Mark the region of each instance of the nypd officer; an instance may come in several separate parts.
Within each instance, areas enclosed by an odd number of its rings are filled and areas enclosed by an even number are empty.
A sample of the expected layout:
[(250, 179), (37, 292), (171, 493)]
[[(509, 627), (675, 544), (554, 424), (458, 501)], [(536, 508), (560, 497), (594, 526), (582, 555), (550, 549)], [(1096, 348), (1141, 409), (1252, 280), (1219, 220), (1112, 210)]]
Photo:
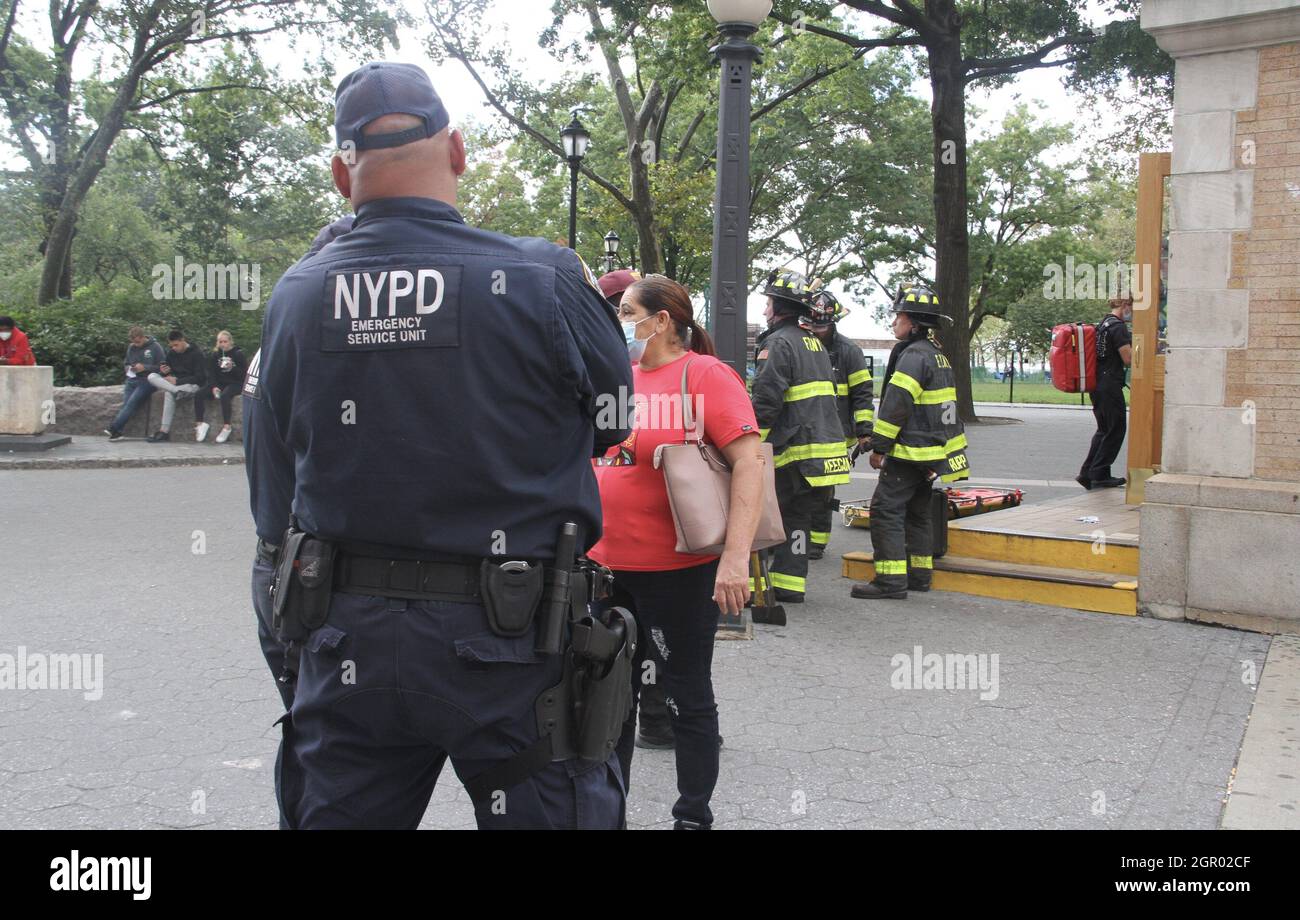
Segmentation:
[(902, 287), (894, 299), (892, 329), (898, 341), (891, 352), (883, 382), (871, 442), (870, 465), (881, 472), (870, 505), (870, 525), (876, 576), (873, 582), (853, 585), (851, 596), (865, 599), (906, 598), (909, 590), (930, 591), (933, 572), (931, 494), (935, 480), (946, 482), (969, 478), (965, 433), (957, 412), (955, 380), (950, 363), (930, 334), (938, 328), (941, 315), (938, 297), (924, 286)]
[(559, 714), (552, 704), (567, 675), (564, 656), (541, 652), (538, 592), (568, 600), (569, 565), (552, 562), (590, 548), (602, 531), (591, 457), (628, 437), (625, 411), (613, 411), (631, 392), (631, 369), (617, 319), (576, 254), (543, 241), (515, 239), (466, 227), (455, 207), (466, 151), (427, 75), (414, 65), (373, 62), (344, 77), (336, 93), (334, 181), (357, 213), (352, 230), (294, 266), (278, 282), (268, 305), (256, 393), (271, 421), (262, 436), (284, 447), (250, 452), (250, 478), (260, 484), (291, 478), (293, 522), (281, 545), (274, 600), (277, 628), (301, 641), (297, 683), (277, 765), (284, 827), (417, 827), (446, 759), (469, 790), (480, 827), (619, 827), (623, 822), (623, 790), (614, 756), (565, 756), (570, 746), (551, 730)]
[[(770, 274), (764, 293), (768, 296), (766, 315), (770, 327), (757, 340), (756, 373), (751, 386), (752, 401), (762, 437), (773, 445), (776, 489), (787, 536), (786, 542), (773, 550), (769, 574), (776, 599), (784, 603), (803, 603), (805, 596), (813, 515), (827, 500), (831, 486), (850, 483), (848, 459), (836, 402), (834, 370), (824, 345), (807, 327), (809, 307), (807, 279), (800, 273), (782, 270)], [(764, 585), (751, 585), (751, 591), (764, 590)]]

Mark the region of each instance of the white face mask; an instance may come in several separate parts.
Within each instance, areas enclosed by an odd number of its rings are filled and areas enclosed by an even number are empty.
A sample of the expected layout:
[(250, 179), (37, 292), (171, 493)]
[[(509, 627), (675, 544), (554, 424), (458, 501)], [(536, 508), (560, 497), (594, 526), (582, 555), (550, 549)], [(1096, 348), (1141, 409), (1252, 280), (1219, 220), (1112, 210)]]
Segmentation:
[(636, 362), (643, 357), (648, 340), (658, 333), (653, 333), (645, 339), (636, 339), (635, 334), (636, 328), (640, 323), (653, 318), (653, 316), (634, 322), (624, 322), (622, 325), (631, 361)]
[(6, 331), (4, 332), (0, 332), (0, 341), (6, 341), (10, 339), (12, 332), (10, 331)]

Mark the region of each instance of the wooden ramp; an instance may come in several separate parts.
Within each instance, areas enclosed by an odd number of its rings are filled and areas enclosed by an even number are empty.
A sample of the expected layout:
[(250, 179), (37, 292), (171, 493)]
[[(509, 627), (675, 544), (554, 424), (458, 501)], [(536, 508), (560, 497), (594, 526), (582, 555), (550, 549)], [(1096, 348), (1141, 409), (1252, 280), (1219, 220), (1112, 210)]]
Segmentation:
[[(1138, 507), (1126, 505), (1124, 489), (1081, 491), (1075, 496), (949, 521), (947, 555), (935, 560), (933, 589), (1123, 615), (1137, 615), (1138, 540), (1140, 523)], [(871, 553), (851, 552), (843, 555), (842, 574), (856, 581), (868, 581), (875, 577)]]

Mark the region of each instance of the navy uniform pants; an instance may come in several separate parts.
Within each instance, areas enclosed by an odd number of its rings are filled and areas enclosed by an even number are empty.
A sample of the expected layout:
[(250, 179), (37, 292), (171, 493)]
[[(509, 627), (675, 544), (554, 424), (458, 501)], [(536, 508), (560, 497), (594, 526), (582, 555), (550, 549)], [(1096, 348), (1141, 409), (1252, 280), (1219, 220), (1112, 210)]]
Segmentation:
[(933, 488), (930, 469), (890, 457), (884, 461), (870, 504), (870, 527), (876, 576), (874, 581), (881, 585), (901, 587), (909, 583), (920, 586), (929, 586), (933, 571), (932, 546), (931, 493)]
[[(291, 828), (417, 828), (447, 759), (461, 779), (470, 779), (534, 743), (538, 737), (534, 705), (541, 692), (560, 682), (561, 657), (535, 655), (533, 634), (505, 639), (491, 633), (483, 607), (474, 603), (415, 601), (337, 593), (332, 598), (326, 624), (312, 632), (303, 646), (291, 711), (281, 722), (284, 734), (276, 771), (283, 826)], [(473, 804), (479, 828), (622, 828), (625, 794), (616, 756), (603, 761), (557, 761), (512, 788), (499, 790)]]
[(274, 576), (274, 566), (272, 560), (259, 552), (254, 561), (251, 580), (253, 605), (257, 616), (258, 636), (260, 646), (286, 710), (291, 707), (293, 696), (293, 682), (282, 679), (284, 668), (285, 648), (274, 635), (272, 628), (272, 614), (269, 590)]

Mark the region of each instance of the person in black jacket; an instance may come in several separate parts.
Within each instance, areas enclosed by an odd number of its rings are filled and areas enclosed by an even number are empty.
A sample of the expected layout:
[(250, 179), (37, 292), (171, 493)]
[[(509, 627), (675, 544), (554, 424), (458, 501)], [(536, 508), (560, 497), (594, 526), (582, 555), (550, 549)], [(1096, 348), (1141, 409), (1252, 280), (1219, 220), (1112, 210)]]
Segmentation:
[(1098, 326), (1096, 344), (1098, 358), (1096, 387), (1090, 395), (1098, 430), (1092, 440), (1089, 452), (1076, 479), (1085, 489), (1118, 487), (1126, 484), (1126, 478), (1112, 476), (1111, 466), (1117, 458), (1124, 442), (1127, 425), (1127, 409), (1123, 392), (1125, 386), (1126, 372), (1132, 361), (1132, 336), (1126, 324), (1132, 321), (1133, 299), (1129, 297), (1112, 299), (1109, 303), (1111, 311)]
[(248, 362), (241, 349), (235, 346), (231, 332), (223, 330), (217, 336), (216, 348), (207, 360), (206, 387), (195, 396), (196, 432), (196, 441), (204, 441), (210, 427), (204, 419), (208, 402), (219, 398), (223, 419), (223, 426), (216, 439), (216, 443), (224, 443), (231, 434), (232, 399), (241, 391)]
[(201, 350), (187, 342), (182, 331), (174, 329), (168, 336), (169, 351), (157, 372), (150, 373), (147, 378), (152, 387), (164, 392), (164, 403), (162, 419), (158, 431), (146, 440), (153, 443), (169, 441), (171, 426), (174, 416), (177, 397), (192, 395), (198, 391), (205, 378)]

